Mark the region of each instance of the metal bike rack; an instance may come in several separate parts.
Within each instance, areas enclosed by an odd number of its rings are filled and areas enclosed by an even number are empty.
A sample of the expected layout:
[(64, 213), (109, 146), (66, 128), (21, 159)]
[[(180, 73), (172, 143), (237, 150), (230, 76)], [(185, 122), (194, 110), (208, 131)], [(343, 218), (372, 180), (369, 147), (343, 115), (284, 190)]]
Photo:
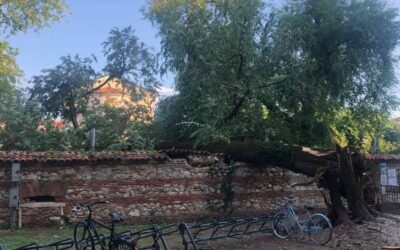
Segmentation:
[(16, 250), (33, 250), (46, 249), (59, 250), (70, 249), (74, 247), (74, 243), (73, 239), (69, 239), (71, 238), (62, 240), (52, 243), (48, 244), (40, 245), (36, 243), (32, 243), (28, 245), (23, 246), (18, 248), (13, 249)]
[[(273, 233), (272, 224), (273, 214), (262, 214), (260, 215), (250, 216), (233, 219), (219, 220), (213, 220), (208, 222), (196, 224), (188, 224), (186, 223), (174, 224), (162, 227), (155, 225), (149, 228), (135, 231), (127, 231), (117, 234), (122, 237), (127, 236), (132, 237), (140, 243), (148, 241), (149, 243), (144, 246), (140, 245), (139, 249), (144, 250), (171, 250), (165, 237), (179, 233), (182, 239), (182, 243), (185, 250), (193, 249), (194, 250), (200, 250), (199, 245), (208, 241), (216, 240), (226, 238), (241, 238), (245, 235), (257, 233)], [(44, 249), (59, 250), (70, 249), (74, 247), (74, 243), (73, 239), (66, 239), (49, 244), (41, 245), (34, 243), (14, 249), (15, 250), (35, 250)], [(109, 236), (99, 235), (99, 238), (94, 240), (95, 245), (100, 243), (100, 241), (108, 240)], [(85, 242), (80, 242), (84, 244)]]
[(251, 216), (234, 219), (222, 220), (214, 220), (210, 222), (202, 223), (194, 225), (189, 225), (185, 223), (179, 224), (179, 228), (182, 238), (182, 242), (186, 250), (188, 250), (190, 245), (195, 250), (199, 250), (198, 244), (207, 241), (216, 240), (226, 238), (241, 238), (246, 235), (257, 233), (273, 232), (272, 227), (268, 222), (272, 222), (273, 214), (263, 214), (261, 215)]
[(132, 237), (140, 243), (140, 240), (148, 239), (152, 239), (152, 243), (148, 245), (144, 246), (140, 245), (139, 249), (144, 250), (150, 249), (155, 250), (168, 250), (170, 249), (166, 240), (165, 237), (173, 234), (178, 233), (178, 226), (174, 224), (166, 226), (162, 227), (157, 226), (159, 225), (154, 225), (150, 228), (137, 231), (128, 231), (118, 234), (120, 235), (125, 236), (130, 236)]

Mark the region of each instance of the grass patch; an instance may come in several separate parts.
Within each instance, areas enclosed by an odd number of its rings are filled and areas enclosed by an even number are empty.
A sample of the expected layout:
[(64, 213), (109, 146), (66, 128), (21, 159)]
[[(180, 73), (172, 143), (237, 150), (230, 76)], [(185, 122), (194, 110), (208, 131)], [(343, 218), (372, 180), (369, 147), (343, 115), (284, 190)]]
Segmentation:
[(0, 242), (6, 249), (19, 247), (25, 245), (32, 243), (44, 244), (58, 241), (67, 238), (73, 238), (73, 227), (66, 227), (62, 229), (54, 228), (30, 228), (14, 230), (0, 230)]
[[(15, 230), (0, 230), (0, 244), (6, 249), (11, 249), (19, 247), (33, 243), (42, 244), (48, 244), (69, 238), (73, 238), (74, 225), (70, 225), (72, 226), (67, 226), (61, 229), (54, 227), (42, 228), (44, 227), (36, 228), (26, 228)], [(132, 226), (126, 225), (116, 226), (117, 232), (132, 231), (136, 231), (149, 228), (152, 226), (150, 225), (138, 225)], [(107, 230), (96, 227), (99, 233), (106, 235), (110, 235)], [(152, 240), (150, 239), (145, 239), (138, 243), (147, 244), (151, 244)]]

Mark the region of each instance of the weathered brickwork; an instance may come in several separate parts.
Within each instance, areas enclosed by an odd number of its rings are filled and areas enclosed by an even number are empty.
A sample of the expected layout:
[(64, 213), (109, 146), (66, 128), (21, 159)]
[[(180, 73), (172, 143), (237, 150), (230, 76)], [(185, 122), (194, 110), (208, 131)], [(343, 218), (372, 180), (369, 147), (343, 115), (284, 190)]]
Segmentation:
[[(52, 197), (55, 202), (66, 202), (65, 215), (66, 221), (73, 222), (81, 217), (82, 213), (75, 215), (70, 212), (73, 205), (77, 203), (89, 203), (102, 200), (110, 201), (109, 205), (99, 206), (95, 214), (105, 220), (110, 212), (116, 212), (124, 216), (128, 223), (176, 222), (180, 221), (199, 220), (219, 216), (229, 216), (236, 214), (260, 213), (277, 209), (282, 203), (283, 198), (293, 197), (299, 205), (303, 204), (322, 206), (322, 196), (315, 185), (305, 187), (301, 186), (291, 187), (294, 183), (308, 181), (305, 176), (288, 171), (273, 167), (263, 168), (244, 166), (237, 167), (231, 179), (234, 195), (230, 206), (225, 212), (222, 208), (227, 193), (221, 192), (221, 185), (228, 180), (226, 176), (229, 166), (216, 161), (212, 164), (209, 158), (204, 160), (205, 164), (199, 164), (200, 159), (170, 159), (164, 162), (151, 162), (125, 163), (121, 161), (51, 163), (47, 162), (21, 162), (20, 203), (30, 202), (32, 198), (40, 196)], [(10, 210), (8, 206), (8, 195), (10, 184), (10, 172), (11, 164), (0, 163), (0, 227), (8, 227), (10, 220)], [(47, 224), (52, 223), (52, 218), (60, 213), (55, 210), (44, 208), (24, 209), (23, 224)]]

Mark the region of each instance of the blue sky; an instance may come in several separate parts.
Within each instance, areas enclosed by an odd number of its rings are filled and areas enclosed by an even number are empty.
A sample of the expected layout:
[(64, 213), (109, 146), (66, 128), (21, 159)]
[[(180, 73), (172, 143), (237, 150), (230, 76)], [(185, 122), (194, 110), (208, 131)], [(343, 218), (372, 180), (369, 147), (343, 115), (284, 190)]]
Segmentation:
[[(94, 66), (100, 71), (104, 65), (104, 59), (102, 55), (102, 43), (107, 37), (110, 30), (115, 27), (125, 27), (131, 25), (136, 31), (136, 35), (146, 44), (158, 53), (160, 46), (159, 40), (156, 36), (157, 31), (148, 20), (145, 20), (140, 10), (146, 4), (147, 0), (66, 0), (69, 7), (69, 14), (59, 22), (37, 32), (29, 32), (25, 34), (19, 34), (10, 39), (11, 45), (19, 49), (19, 54), (17, 58), (18, 63), (25, 73), (22, 83), (25, 85), (31, 77), (38, 74), (42, 69), (51, 68), (58, 64), (60, 57), (69, 54), (73, 55), (78, 54), (84, 57), (94, 54), (98, 59), (98, 63)], [(161, 79), (165, 86), (171, 87), (173, 82), (173, 76), (168, 76)]]

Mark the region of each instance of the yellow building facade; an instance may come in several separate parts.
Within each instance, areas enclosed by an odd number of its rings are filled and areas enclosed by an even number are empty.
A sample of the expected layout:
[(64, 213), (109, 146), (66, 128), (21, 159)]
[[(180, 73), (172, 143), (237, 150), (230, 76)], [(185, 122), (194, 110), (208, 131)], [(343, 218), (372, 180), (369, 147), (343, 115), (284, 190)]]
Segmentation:
[[(89, 108), (97, 107), (104, 104), (108, 105), (112, 107), (121, 108), (136, 108), (140, 107), (142, 111), (141, 113), (146, 114), (146, 117), (150, 117), (150, 118), (154, 116), (155, 107), (156, 93), (152, 91), (147, 90), (136, 85), (131, 83), (126, 83), (116, 78), (109, 80), (105, 85), (104, 83), (108, 78), (108, 76), (104, 76), (97, 79), (91, 88), (96, 89), (90, 96), (89, 99)], [(144, 116), (143, 118), (145, 121), (146, 119)]]

